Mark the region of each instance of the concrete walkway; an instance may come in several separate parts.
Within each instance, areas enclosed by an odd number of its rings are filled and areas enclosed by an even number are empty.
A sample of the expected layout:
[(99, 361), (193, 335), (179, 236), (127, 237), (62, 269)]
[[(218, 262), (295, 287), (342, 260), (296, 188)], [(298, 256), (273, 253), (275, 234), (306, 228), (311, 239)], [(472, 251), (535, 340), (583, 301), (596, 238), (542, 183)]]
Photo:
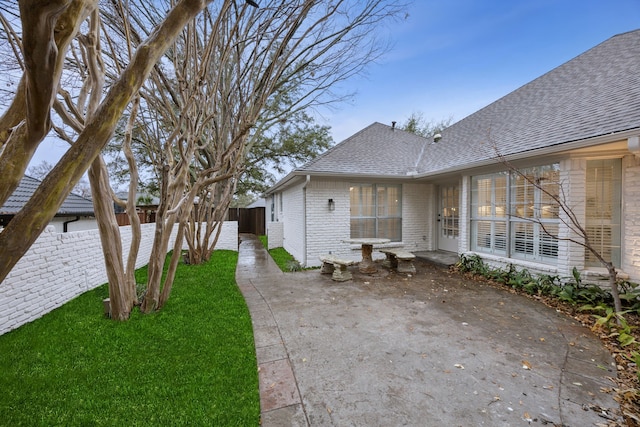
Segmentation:
[(573, 320), (531, 299), (462, 278), (441, 268), (424, 264), (415, 276), (383, 275), (339, 283), (316, 271), (283, 274), (254, 235), (242, 235), (236, 279), (251, 312), (259, 371), (262, 426), (527, 426), (531, 425), (594, 426), (618, 422), (618, 406), (613, 398), (611, 377), (616, 375), (612, 357), (591, 332)]

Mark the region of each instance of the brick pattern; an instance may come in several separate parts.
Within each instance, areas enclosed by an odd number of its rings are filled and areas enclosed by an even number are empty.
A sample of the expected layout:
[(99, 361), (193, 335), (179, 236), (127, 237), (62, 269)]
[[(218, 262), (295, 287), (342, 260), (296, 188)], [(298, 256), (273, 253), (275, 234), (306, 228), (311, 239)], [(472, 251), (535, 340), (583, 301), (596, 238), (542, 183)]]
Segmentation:
[[(361, 259), (361, 252), (352, 250), (350, 245), (342, 241), (350, 237), (350, 183), (341, 181), (332, 181), (312, 179), (307, 187), (307, 251), (304, 258), (299, 259), (308, 266), (320, 266), (319, 256), (325, 254), (333, 254), (342, 258), (357, 260)], [(333, 211), (329, 210), (329, 199), (333, 199), (335, 207)]]
[[(46, 229), (0, 285), (0, 335), (38, 318), (81, 294), (102, 284), (107, 281), (106, 273), (98, 229), (64, 233), (57, 233), (53, 225)], [(142, 224), (142, 239), (136, 265), (138, 269), (148, 263), (156, 224)], [(225, 222), (216, 248), (238, 251), (237, 229), (237, 222)], [(126, 260), (131, 239), (131, 226), (120, 227), (123, 245), (124, 259)], [(173, 247), (177, 227), (176, 226), (168, 249)]]
[(630, 276), (640, 280), (640, 159), (634, 156), (626, 156), (623, 160), (623, 192), (622, 197), (624, 202), (622, 216), (622, 245), (622, 269)]
[(281, 222), (267, 222), (267, 229), (268, 245), (268, 249), (283, 247), (284, 235), (284, 224)]
[(282, 211), (279, 211), (278, 220), (288, 225), (284, 228), (283, 239), (283, 248), (289, 252), (296, 260), (303, 262), (304, 258), (304, 237), (305, 233), (304, 212), (304, 183), (296, 186), (278, 196), (283, 198)]
[(402, 239), (404, 248), (410, 251), (426, 251), (435, 250), (435, 237), (436, 229), (433, 219), (437, 214), (437, 196), (433, 193), (437, 190), (433, 184), (419, 184), (411, 183), (409, 184), (403, 184), (402, 199), (402, 210), (403, 220)]

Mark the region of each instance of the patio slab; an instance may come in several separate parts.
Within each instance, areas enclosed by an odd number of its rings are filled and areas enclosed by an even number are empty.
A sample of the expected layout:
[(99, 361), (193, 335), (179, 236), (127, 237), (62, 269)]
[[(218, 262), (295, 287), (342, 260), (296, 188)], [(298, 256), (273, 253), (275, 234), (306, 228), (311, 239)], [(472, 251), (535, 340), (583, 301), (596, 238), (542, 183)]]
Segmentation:
[(362, 275), (353, 267), (353, 281), (338, 283), (316, 271), (282, 274), (268, 257), (251, 253), (265, 251), (253, 237), (242, 235), (237, 279), (241, 289), (251, 295), (249, 308), (263, 326), (254, 329), (260, 375), (262, 426), (392, 425), (505, 426), (533, 425), (598, 426), (619, 418), (618, 406), (609, 390), (616, 374), (614, 361), (595, 335), (573, 319), (526, 297), (461, 277), (431, 263), (416, 261), (417, 274), (404, 276), (381, 268), (375, 275)]

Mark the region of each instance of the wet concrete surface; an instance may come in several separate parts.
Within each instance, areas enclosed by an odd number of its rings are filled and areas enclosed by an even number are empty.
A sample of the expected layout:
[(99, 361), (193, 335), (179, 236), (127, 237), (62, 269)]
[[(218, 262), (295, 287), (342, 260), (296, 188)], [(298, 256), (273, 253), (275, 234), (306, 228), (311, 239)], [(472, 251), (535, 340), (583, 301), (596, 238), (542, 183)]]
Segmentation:
[(402, 275), (381, 268), (375, 275), (362, 275), (353, 267), (354, 280), (338, 283), (317, 270), (282, 274), (254, 236), (242, 235), (237, 280), (252, 314), (259, 368), (262, 426), (465, 426), (476, 425), (497, 426), (544, 425), (589, 426), (606, 425), (620, 413), (610, 391), (616, 373), (612, 357), (593, 334), (574, 320), (531, 299), (461, 277), (433, 264), (416, 261), (416, 275)]

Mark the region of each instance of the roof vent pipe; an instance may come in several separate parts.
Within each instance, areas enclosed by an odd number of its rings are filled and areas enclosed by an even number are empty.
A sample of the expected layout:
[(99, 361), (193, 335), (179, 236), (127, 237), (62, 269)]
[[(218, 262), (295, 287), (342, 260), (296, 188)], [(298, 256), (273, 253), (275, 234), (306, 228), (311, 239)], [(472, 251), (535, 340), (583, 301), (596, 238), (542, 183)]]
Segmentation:
[(396, 125), (396, 121), (392, 121), (392, 130), (395, 130)]
[(442, 135), (440, 133), (436, 133), (433, 137), (433, 142), (436, 143), (442, 138)]

